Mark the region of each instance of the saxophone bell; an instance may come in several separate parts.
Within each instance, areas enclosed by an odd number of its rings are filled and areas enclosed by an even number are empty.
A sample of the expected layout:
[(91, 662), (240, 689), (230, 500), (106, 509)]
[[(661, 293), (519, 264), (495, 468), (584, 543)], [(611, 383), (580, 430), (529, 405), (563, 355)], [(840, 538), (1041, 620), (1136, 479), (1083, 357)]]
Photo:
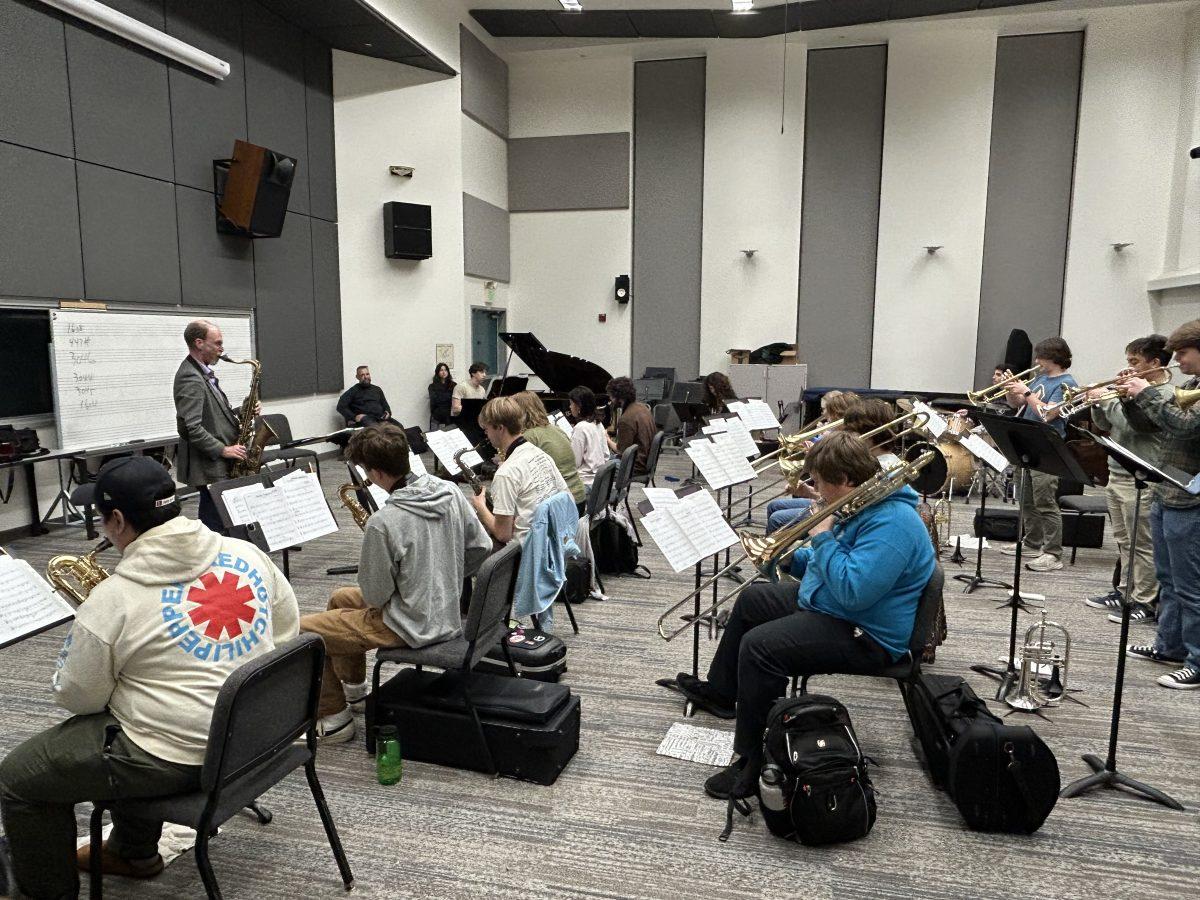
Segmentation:
[(278, 435), (256, 412), (260, 400), (261, 363), (255, 359), (235, 360), (222, 354), (219, 359), (228, 363), (238, 365), (246, 364), (252, 366), (252, 372), (250, 388), (239, 410), (239, 432), (237, 442), (245, 448), (247, 455), (245, 460), (234, 460), (230, 468), (230, 475), (234, 478), (257, 474), (262, 464), (262, 455), (265, 448), (272, 440), (278, 440)]
[(358, 500), (358, 490), (366, 490), (371, 482), (366, 482), (361, 486), (350, 483), (340, 485), (337, 492), (342, 503), (351, 514), (356, 525), (361, 529), (365, 529), (366, 522), (372, 513)]

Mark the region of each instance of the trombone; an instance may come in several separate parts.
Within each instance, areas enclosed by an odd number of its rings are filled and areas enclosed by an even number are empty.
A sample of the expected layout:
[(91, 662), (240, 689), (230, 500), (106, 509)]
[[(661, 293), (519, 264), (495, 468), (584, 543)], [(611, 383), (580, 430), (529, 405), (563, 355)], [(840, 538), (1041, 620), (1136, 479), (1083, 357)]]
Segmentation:
[(755, 465), (766, 462), (767, 464), (755, 469), (756, 474), (760, 474), (776, 465), (780, 458), (790, 458), (803, 453), (804, 449), (804, 444), (820, 434), (843, 425), (843, 419), (837, 419), (793, 435), (779, 435), (779, 448), (754, 460)]
[(999, 400), (1007, 390), (1008, 383), (1015, 380), (1025, 380), (1036, 377), (1041, 374), (1042, 368), (1039, 364), (1014, 375), (1010, 370), (1006, 370), (1003, 380), (986, 388), (976, 391), (968, 391), (967, 396), (969, 404), (978, 406)]
[[(665, 641), (670, 641), (691, 627), (696, 627), (715, 615), (719, 608), (760, 577), (778, 581), (778, 566), (795, 545), (807, 541), (814, 526), (832, 517), (839, 525), (871, 505), (882, 500), (897, 490), (913, 482), (921, 470), (933, 460), (938, 451), (931, 449), (921, 454), (917, 459), (878, 473), (835, 503), (817, 510), (809, 516), (767, 537), (743, 533), (740, 538), (744, 553), (665, 611), (657, 622), (658, 633)], [(751, 560), (757, 570), (756, 576), (740, 584), (713, 602), (708, 609), (672, 632), (665, 631), (666, 622), (689, 601), (702, 594), (721, 577), (747, 559)]]

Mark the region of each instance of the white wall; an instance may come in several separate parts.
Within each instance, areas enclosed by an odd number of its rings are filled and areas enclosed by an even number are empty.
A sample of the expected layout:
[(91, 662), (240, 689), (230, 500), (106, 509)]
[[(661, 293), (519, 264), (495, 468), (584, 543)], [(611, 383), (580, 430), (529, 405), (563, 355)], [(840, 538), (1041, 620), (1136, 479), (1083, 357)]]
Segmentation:
[[(872, 380), (872, 387), (958, 392), (973, 380), (984, 233), (996, 43), (994, 29), (915, 28), (889, 40), (877, 258)], [(927, 254), (924, 245), (945, 245), (934, 255)], [(913, 351), (920, 348), (937, 350), (928, 356)]]
[[(783, 45), (775, 40), (718, 41), (707, 53), (700, 371), (728, 370), (730, 348), (754, 348), (777, 341), (795, 341), (796, 329), (806, 58), (803, 47), (788, 47), (786, 104), (783, 95)], [(758, 251), (748, 259), (743, 249)]]

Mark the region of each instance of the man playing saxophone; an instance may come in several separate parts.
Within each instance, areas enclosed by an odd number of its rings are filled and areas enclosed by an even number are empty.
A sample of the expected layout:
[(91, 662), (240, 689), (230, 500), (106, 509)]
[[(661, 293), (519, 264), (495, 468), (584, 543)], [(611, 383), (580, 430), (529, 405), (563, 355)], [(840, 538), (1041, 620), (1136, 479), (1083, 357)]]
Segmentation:
[[(911, 487), (903, 487), (837, 525), (830, 517), (814, 526), (808, 544), (793, 553), (790, 572), (801, 582), (759, 583), (748, 587), (736, 601), (704, 682), (682, 672), (676, 680), (683, 695), (720, 718), (736, 718), (734, 749), (740, 757), (730, 766), (705, 781), (708, 795), (725, 800), (761, 741), (771, 703), (784, 693), (788, 677), (824, 673), (862, 674), (880, 671), (907, 653), (919, 599), (936, 566), (927, 530), (916, 511), (918, 496)], [(847, 432), (831, 432), (815, 445), (804, 464), (825, 504), (835, 504), (881, 471), (865, 440)]]
[[(207, 485), (228, 477), (231, 463), (247, 459), (247, 448), (239, 442), (240, 427), (239, 418), (220, 386), (213, 367), (224, 352), (222, 330), (209, 320), (197, 319), (185, 326), (184, 337), (188, 352), (175, 374), (173, 390), (179, 440), (176, 456), (176, 475), (182, 483), (199, 488), (199, 520), (213, 531), (222, 532), (222, 524)], [(254, 415), (261, 415), (261, 406), (257, 406)]]

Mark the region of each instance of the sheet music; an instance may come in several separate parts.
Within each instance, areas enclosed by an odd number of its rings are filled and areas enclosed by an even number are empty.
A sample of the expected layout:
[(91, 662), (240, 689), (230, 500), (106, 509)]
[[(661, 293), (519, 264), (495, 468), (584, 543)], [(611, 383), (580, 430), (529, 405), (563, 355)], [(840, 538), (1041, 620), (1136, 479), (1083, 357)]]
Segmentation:
[(246, 506), (246, 497), (263, 491), (266, 487), (260, 482), (250, 484), (221, 492), (221, 498), (229, 515), (232, 525), (245, 525), (255, 520)]
[(19, 640), (38, 630), (75, 618), (70, 604), (56, 594), (50, 584), (25, 561), (0, 553), (0, 647)]
[(1099, 435), (1093, 435), (1096, 441), (1103, 446), (1113, 449), (1132, 459), (1148, 473), (1154, 473), (1162, 476), (1165, 480), (1194, 495), (1200, 493), (1200, 473), (1194, 476), (1168, 465), (1154, 465), (1127, 448), (1118, 444), (1110, 438)]
[(683, 498), (680, 504), (684, 511), (694, 517), (695, 527), (689, 529), (688, 533), (696, 540), (703, 555), (711, 555), (737, 543), (739, 538), (728, 523), (715, 499), (705, 491), (697, 491)]
[(284, 493), (277, 488), (247, 495), (245, 501), (250, 520), (259, 524), (270, 550), (277, 550), (293, 546), (301, 542), (301, 533), (289, 509)]
[(685, 449), (710, 488), (714, 490), (751, 480), (756, 476), (753, 469), (732, 442), (732, 438), (725, 432), (713, 436), (713, 440), (693, 440)]
[(731, 401), (726, 403), (726, 407), (741, 419), (749, 430), (760, 430), (779, 429), (781, 425), (767, 403), (759, 399), (751, 399), (747, 401)]
[(673, 723), (656, 751), (657, 754), (718, 767), (725, 767), (731, 764), (733, 756), (734, 733), (682, 723)]
[[(383, 504), (387, 501), (390, 495), (389, 493), (374, 483), (370, 483), (367, 488), (368, 492), (374, 501), (377, 508), (382, 508)], [(355, 470), (364, 483), (369, 480), (367, 474), (361, 465), (355, 465)], [(410, 459), (414, 456), (410, 453)]]
[(719, 462), (725, 470), (730, 479), (732, 484), (738, 484), (755, 479), (756, 475), (736, 437), (731, 431), (713, 436), (713, 450)]
[(412, 476), (421, 476), (429, 473), (420, 455), (410, 449), (409, 458), (410, 472)]
[(661, 507), (642, 517), (642, 523), (675, 572), (681, 572), (705, 557), (710, 556), (737, 542), (738, 538), (723, 517), (720, 509), (713, 497), (706, 491), (697, 491), (682, 498), (676, 497), (676, 503)]
[(274, 490), (282, 491), (297, 528), (301, 536), (300, 543), (305, 542), (338, 530), (318, 479), (314, 474), (297, 470), (292, 476), (278, 481)]
[[(444, 468), (451, 474), (458, 474), (462, 468), (454, 461), (454, 454), (460, 450), (471, 450), (472, 446), (467, 438), (460, 429), (453, 429), (446, 431), (430, 431), (425, 435), (428, 445)], [(482, 464), (483, 460), (479, 453), (473, 450), (462, 457), (463, 465), (470, 467)]]
[(656, 509), (642, 517), (640, 522), (664, 556), (674, 572), (679, 573), (694, 564), (705, 555), (698, 552), (686, 533), (679, 525), (670, 512), (678, 507), (672, 507), (668, 509)]
[(644, 486), (643, 491), (646, 498), (655, 510), (661, 509), (679, 503), (680, 499), (672, 489), (666, 488), (659, 488)]
[(948, 423), (946, 419), (927, 404), (919, 400), (913, 402), (913, 411), (925, 413), (929, 417), (927, 422), (925, 428), (935, 439), (939, 439), (946, 431), (948, 427)]
[(735, 416), (724, 418), (715, 418), (710, 420), (710, 424), (704, 427), (702, 432), (711, 436), (724, 433), (728, 434), (746, 457), (751, 458), (759, 455), (759, 448), (743, 421)]
[(1009, 466), (1007, 459), (994, 447), (978, 435), (968, 433), (961, 437), (960, 444), (982, 461), (998, 472), (1004, 472)]
[(556, 412), (550, 415), (550, 422), (555, 425), (569, 438), (573, 436), (574, 427), (561, 412)]

